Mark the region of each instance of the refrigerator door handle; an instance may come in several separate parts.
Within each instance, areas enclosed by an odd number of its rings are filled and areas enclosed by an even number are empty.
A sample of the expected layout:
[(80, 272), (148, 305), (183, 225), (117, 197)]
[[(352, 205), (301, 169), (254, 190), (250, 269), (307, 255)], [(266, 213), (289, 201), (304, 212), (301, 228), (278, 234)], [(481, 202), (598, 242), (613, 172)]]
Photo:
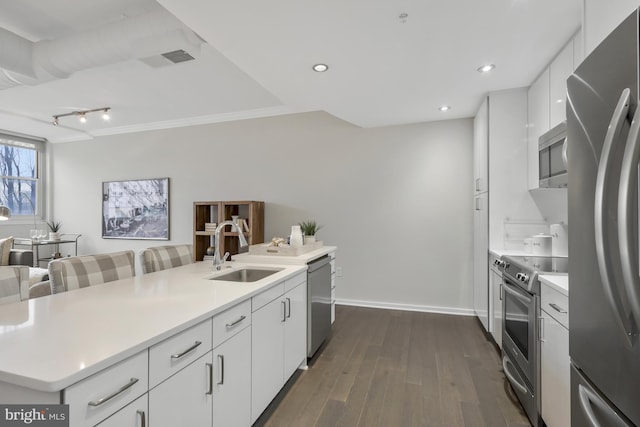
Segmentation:
[(630, 349), (632, 345), (631, 338), (633, 328), (630, 321), (627, 317), (622, 300), (614, 283), (611, 262), (611, 252), (615, 248), (609, 248), (609, 240), (606, 214), (607, 189), (610, 185), (609, 181), (618, 171), (610, 171), (614, 158), (613, 147), (615, 142), (619, 140), (621, 130), (629, 111), (630, 95), (630, 88), (625, 88), (622, 93), (615, 109), (607, 131), (598, 167), (596, 182), (594, 206), (594, 220), (596, 253), (603, 289), (608, 302), (616, 316), (618, 325), (626, 339), (625, 342)]
[(618, 233), (621, 263), (624, 287), (628, 296), (628, 302), (635, 325), (635, 335), (640, 329), (640, 280), (638, 266), (638, 254), (636, 248), (636, 237), (633, 232), (636, 219), (635, 211), (638, 191), (638, 166), (640, 162), (640, 107), (635, 112), (628, 136), (621, 168), (621, 178), (619, 186), (618, 207)]
[[(592, 405), (597, 407), (599, 410), (608, 415), (607, 427), (629, 427), (629, 424), (621, 418), (602, 399), (582, 384), (579, 384), (578, 388), (580, 405), (591, 427), (605, 427), (598, 420), (594, 412)], [(608, 423), (615, 420), (615, 426), (612, 426)]]

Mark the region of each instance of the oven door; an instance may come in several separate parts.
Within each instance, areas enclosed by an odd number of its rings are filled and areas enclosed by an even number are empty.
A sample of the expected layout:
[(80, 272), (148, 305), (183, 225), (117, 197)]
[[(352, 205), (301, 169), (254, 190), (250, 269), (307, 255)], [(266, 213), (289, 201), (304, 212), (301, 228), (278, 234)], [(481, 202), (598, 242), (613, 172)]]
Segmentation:
[(536, 308), (537, 298), (521, 289), (505, 276), (503, 281), (504, 285), (503, 312), (503, 350), (508, 356), (527, 384), (526, 385), (535, 396), (536, 385), (537, 335)]

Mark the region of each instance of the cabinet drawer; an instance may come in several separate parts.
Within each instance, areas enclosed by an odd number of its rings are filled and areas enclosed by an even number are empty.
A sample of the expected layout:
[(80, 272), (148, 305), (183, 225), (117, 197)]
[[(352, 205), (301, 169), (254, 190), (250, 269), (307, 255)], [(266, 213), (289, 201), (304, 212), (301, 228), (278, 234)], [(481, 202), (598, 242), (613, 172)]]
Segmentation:
[(148, 411), (148, 394), (145, 394), (140, 397), (97, 425), (96, 427), (144, 427), (148, 425), (148, 420), (149, 416)]
[(565, 328), (569, 327), (568, 319), (569, 313), (568, 297), (556, 290), (542, 283), (541, 290), (541, 309), (562, 324)]
[(149, 348), (149, 389), (154, 387), (207, 352), (212, 349), (212, 319), (207, 320), (175, 335)]
[(246, 301), (228, 309), (222, 313), (221, 313), (213, 317), (213, 346), (214, 348), (244, 329), (247, 326), (251, 324), (251, 300)]
[(64, 403), (69, 404), (70, 412), (70, 425), (75, 427), (92, 426), (111, 415), (146, 392), (148, 388), (148, 354), (146, 350), (101, 371), (65, 389), (64, 394)]
[(256, 311), (270, 302), (284, 294), (284, 282), (282, 282), (257, 295), (252, 298), (252, 312)]
[(307, 273), (303, 271), (303, 273), (297, 275), (291, 278), (285, 280), (285, 287), (284, 291), (285, 293), (296, 287), (302, 283), (306, 282), (307, 277)]

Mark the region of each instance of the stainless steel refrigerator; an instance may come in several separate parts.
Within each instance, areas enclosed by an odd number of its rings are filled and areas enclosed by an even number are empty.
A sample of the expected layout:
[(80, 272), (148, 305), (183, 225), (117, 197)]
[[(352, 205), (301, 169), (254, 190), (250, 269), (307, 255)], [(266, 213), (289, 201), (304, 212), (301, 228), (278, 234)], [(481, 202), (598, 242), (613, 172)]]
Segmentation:
[(638, 161), (640, 156), (639, 59), (639, 36), (638, 11), (630, 16), (584, 60), (567, 82), (567, 129), (569, 168), (568, 196), (569, 200), (569, 275), (570, 281), (569, 304), (569, 326), (571, 367), (571, 426), (640, 426), (640, 290), (638, 242)]

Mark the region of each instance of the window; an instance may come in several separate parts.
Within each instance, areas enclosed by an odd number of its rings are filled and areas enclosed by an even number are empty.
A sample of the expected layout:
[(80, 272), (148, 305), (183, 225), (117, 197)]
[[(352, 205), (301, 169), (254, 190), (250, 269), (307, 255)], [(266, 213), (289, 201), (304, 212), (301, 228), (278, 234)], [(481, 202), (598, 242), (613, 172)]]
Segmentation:
[(42, 173), (44, 146), (43, 142), (22, 137), (0, 134), (0, 204), (7, 206), (11, 211), (12, 216), (31, 216), (35, 214), (42, 216), (43, 194)]

